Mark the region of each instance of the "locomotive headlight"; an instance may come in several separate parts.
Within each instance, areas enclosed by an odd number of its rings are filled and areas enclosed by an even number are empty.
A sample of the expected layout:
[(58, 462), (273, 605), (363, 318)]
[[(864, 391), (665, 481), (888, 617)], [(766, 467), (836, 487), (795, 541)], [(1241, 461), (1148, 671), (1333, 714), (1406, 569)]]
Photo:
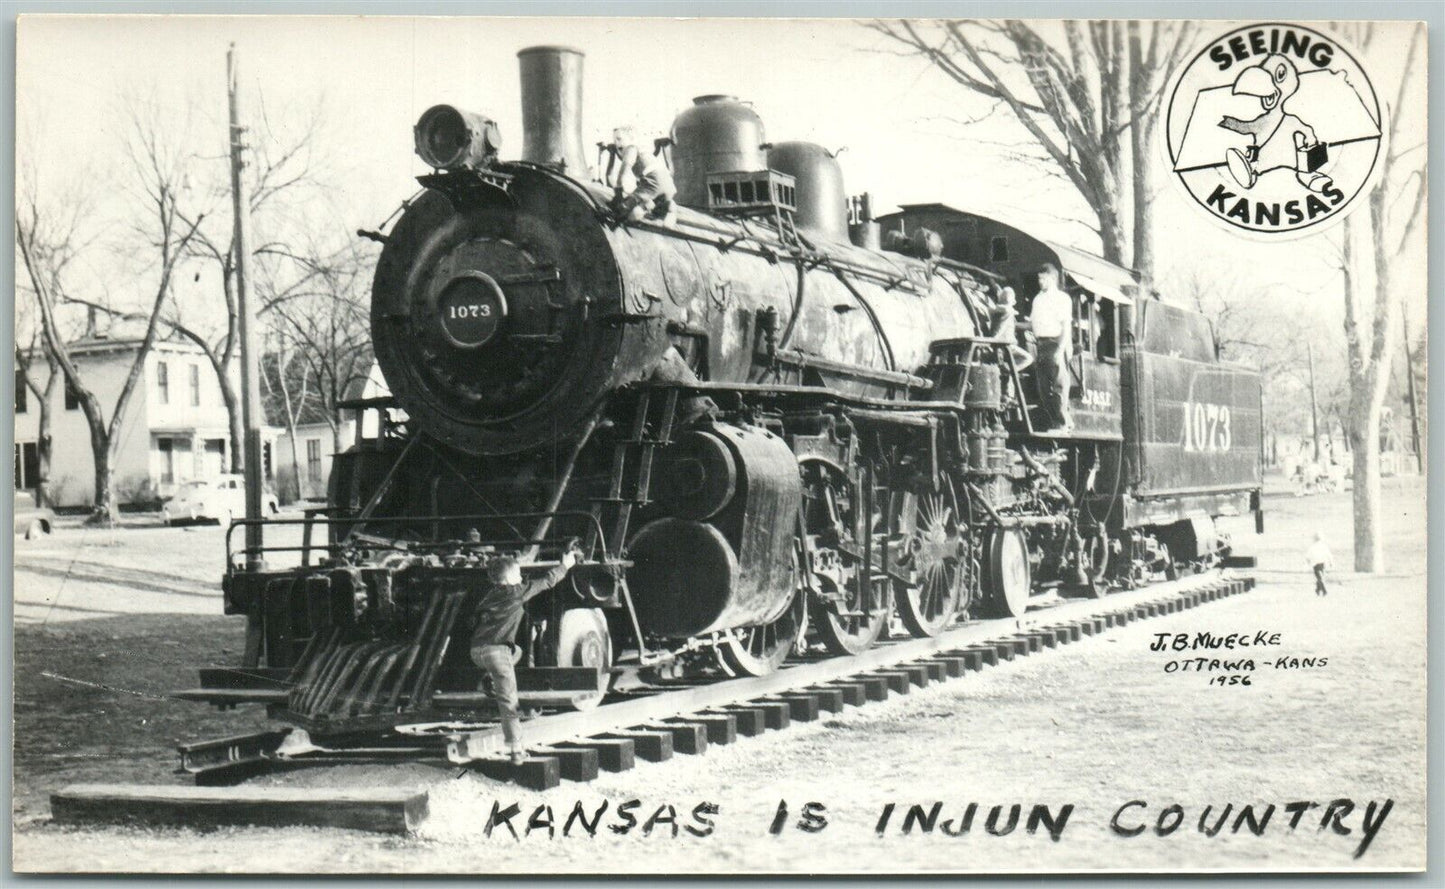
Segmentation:
[(415, 150), (419, 157), (432, 168), (451, 170), (482, 167), (494, 159), (501, 144), (500, 132), (495, 122), (479, 114), (461, 110), (449, 105), (436, 105), (423, 113), (414, 128)]

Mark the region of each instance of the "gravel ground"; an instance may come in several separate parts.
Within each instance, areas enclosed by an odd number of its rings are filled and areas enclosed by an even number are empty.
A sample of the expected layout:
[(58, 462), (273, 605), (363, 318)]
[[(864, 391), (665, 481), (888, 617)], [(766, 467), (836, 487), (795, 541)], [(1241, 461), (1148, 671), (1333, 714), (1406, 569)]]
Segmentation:
[[(1242, 549), (1260, 554), (1257, 591), (1108, 634), (809, 725), (591, 782), (539, 793), (425, 767), (339, 767), (268, 779), (292, 784), (430, 786), (432, 815), (417, 838), (389, 838), (331, 830), (228, 829), (216, 832), (65, 829), (47, 822), (45, 793), (76, 780), (164, 780), (174, 740), (249, 728), (259, 720), (46, 680), (37, 672), (62, 666), (81, 678), (104, 676), (130, 689), (162, 689), (178, 668), (239, 639), (239, 626), (218, 618), (113, 617), (17, 627), (15, 867), (21, 871), (570, 872), (733, 872), (1161, 870), (1314, 870), (1423, 868), (1425, 861), (1425, 508), (1422, 481), (1387, 479), (1386, 527), (1391, 573), (1366, 578), (1338, 571), (1330, 597), (1315, 598), (1301, 554), (1313, 529), (1323, 530), (1342, 567), (1350, 564), (1348, 494), (1268, 499), (1270, 531), (1260, 539), (1235, 528)], [(1256, 661), (1249, 685), (1210, 685), (1211, 673), (1165, 670), (1187, 655), (1149, 650), (1158, 633), (1247, 633), (1252, 641), (1258, 632), (1279, 633), (1280, 645), (1230, 652)], [(943, 804), (933, 832), (901, 830), (909, 806)], [(579, 801), (590, 818), (607, 802), (596, 838), (562, 827)], [(1055, 842), (1044, 824), (1029, 832), (1029, 813), (1042, 804), (1055, 816), (1074, 805)], [(1358, 806), (1338, 822), (1348, 835), (1320, 827), (1325, 808), (1339, 798)], [(489, 812), (517, 803), (517, 840), (502, 826), (486, 831)], [(816, 833), (798, 829), (802, 808), (818, 802), (828, 825)], [(1258, 836), (1236, 819), (1246, 804), (1260, 817), (1270, 803), (1277, 807)], [(1154, 826), (1171, 804), (1183, 810), (1178, 830), (1159, 836)], [(1373, 801), (1374, 840), (1358, 859), (1363, 811)], [(703, 802), (719, 807), (706, 837), (693, 813)], [(1148, 825), (1140, 835), (1124, 837), (1109, 827), (1117, 809), (1140, 800), (1118, 817), (1121, 828)], [(1327, 659), (1315, 667), (1275, 668), (1278, 657)], [(1210, 838), (1197, 825), (1213, 825), (1226, 805), (1233, 807), (1222, 831)], [(780, 835), (768, 833), (781, 800), (790, 808)], [(1291, 830), (1288, 803), (1314, 803)], [(954, 837), (969, 803), (978, 809), (969, 832)], [(882, 837), (874, 827), (890, 802), (896, 808)], [(1002, 806), (995, 836), (986, 827), (991, 807)], [(1023, 807), (1017, 829), (1005, 831), (1013, 804)]]

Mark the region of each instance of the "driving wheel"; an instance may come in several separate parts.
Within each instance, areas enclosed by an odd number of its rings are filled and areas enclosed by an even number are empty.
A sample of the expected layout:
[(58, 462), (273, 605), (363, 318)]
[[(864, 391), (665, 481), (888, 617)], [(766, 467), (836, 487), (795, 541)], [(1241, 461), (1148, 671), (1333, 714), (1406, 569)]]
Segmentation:
[(895, 578), (894, 595), (899, 617), (909, 634), (916, 638), (935, 637), (948, 626), (958, 611), (962, 587), (959, 559), (960, 535), (957, 507), (952, 488), (946, 484), (939, 492), (894, 494), (890, 499), (893, 510), (893, 532), (890, 536), (890, 558), (895, 571), (911, 578), (907, 583)]
[(1015, 528), (997, 528), (990, 533), (984, 555), (984, 595), (980, 607), (984, 617), (1018, 618), (1024, 614), (1031, 591), (1031, 571), (1026, 538), (1022, 530)]

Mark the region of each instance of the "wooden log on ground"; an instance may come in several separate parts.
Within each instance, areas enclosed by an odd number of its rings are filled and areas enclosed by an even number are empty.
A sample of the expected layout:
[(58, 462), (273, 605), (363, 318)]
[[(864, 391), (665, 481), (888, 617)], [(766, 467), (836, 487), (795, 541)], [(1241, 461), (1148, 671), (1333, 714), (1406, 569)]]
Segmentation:
[(427, 791), (402, 788), (370, 788), (264, 787), (206, 788), (185, 786), (104, 784), (74, 784), (51, 794), (52, 819), (61, 824), (126, 824), (204, 828), (239, 825), (328, 827), (400, 834), (411, 832), (428, 816)]

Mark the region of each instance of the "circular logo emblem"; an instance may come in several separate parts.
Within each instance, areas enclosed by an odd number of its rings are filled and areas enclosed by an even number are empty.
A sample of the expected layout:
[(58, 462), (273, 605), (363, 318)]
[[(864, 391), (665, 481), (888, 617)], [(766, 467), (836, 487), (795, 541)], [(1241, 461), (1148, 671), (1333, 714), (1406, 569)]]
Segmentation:
[(453, 278), (444, 288), (438, 301), (438, 309), (443, 332), (452, 345), (466, 349), (478, 348), (492, 339), (506, 313), (506, 302), (500, 286), (490, 277), (480, 272), (472, 271)]
[(1166, 137), (1172, 173), (1194, 201), (1218, 222), (1261, 236), (1288, 238), (1314, 232), (1343, 217), (1372, 177), (1382, 146), (1382, 107), (1368, 78), (1357, 60), (1335, 36), (1297, 25), (1274, 23), (1243, 27), (1216, 38), (1183, 68), (1174, 81), (1166, 110)]

